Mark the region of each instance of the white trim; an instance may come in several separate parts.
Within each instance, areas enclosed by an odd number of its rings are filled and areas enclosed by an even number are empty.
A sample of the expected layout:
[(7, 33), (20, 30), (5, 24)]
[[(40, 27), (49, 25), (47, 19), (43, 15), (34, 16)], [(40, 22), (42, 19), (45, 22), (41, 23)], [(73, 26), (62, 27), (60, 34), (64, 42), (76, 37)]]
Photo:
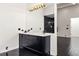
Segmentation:
[(57, 37), (65, 37), (70, 38), (72, 36), (67, 36), (57, 35)]

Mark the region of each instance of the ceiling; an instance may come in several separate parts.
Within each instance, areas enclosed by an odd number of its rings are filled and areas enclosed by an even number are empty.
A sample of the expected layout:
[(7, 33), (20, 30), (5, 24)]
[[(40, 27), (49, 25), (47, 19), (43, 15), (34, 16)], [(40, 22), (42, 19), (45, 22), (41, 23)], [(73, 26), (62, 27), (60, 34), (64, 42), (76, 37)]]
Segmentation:
[(73, 5), (77, 5), (76, 4), (70, 3), (58, 3), (57, 6), (57, 8), (61, 8), (68, 7)]

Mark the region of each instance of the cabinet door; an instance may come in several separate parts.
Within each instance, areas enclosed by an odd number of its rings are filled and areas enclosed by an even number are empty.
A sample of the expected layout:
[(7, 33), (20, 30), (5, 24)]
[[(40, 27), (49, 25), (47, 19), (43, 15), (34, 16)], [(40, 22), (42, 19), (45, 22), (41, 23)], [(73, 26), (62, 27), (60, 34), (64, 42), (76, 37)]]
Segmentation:
[(41, 42), (40, 40), (41, 44), (41, 51), (46, 54), (50, 54), (50, 36), (46, 36), (48, 37), (42, 37)]
[(23, 48), (24, 47), (35, 51), (41, 53), (45, 53), (49, 54), (50, 52), (50, 36), (43, 37), (39, 36), (26, 35), (22, 34), (20, 36), (20, 43), (19, 41), (20, 45), (20, 48)]
[(24, 35), (23, 43), (22, 43), (24, 47), (28, 47), (32, 48), (32, 46), (36, 45), (37, 41), (37, 38), (34, 36), (28, 35)]
[(19, 48), (23, 48), (23, 44), (22, 46), (23, 42), (24, 36), (23, 34), (19, 34)]
[(45, 38), (45, 50), (44, 50), (46, 54), (50, 54), (50, 36), (46, 37)]

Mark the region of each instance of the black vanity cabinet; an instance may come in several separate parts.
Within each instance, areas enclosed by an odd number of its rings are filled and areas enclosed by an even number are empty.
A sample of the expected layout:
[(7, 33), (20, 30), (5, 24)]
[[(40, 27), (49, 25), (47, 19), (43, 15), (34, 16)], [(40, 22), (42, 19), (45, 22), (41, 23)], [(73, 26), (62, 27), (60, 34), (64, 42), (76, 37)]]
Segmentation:
[(21, 49), (25, 48), (30, 50), (31, 51), (41, 54), (51, 55), (50, 54), (50, 36), (39, 36), (33, 35), (23, 34), (19, 34), (19, 48)]

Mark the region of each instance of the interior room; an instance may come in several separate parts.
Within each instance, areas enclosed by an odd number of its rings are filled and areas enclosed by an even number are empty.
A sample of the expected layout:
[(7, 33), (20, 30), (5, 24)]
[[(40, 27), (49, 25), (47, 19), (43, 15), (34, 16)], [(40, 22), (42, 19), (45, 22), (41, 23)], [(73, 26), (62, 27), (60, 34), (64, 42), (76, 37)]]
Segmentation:
[(53, 8), (56, 8), (56, 4), (52, 3), (0, 3), (0, 56), (56, 56), (57, 54), (57, 37), (56, 33), (57, 35), (56, 27), (57, 29), (56, 24), (57, 22), (56, 21), (55, 14), (56, 16), (55, 12), (57, 11)]
[(78, 29), (79, 25), (79, 4), (77, 3), (58, 3), (57, 6), (57, 55), (60, 56), (79, 56), (79, 27)]
[(79, 22), (79, 4), (77, 3), (58, 3), (56, 7), (56, 4), (52, 3), (0, 3), (0, 56), (79, 56), (79, 46), (78, 48), (79, 42), (79, 28), (78, 30)]

